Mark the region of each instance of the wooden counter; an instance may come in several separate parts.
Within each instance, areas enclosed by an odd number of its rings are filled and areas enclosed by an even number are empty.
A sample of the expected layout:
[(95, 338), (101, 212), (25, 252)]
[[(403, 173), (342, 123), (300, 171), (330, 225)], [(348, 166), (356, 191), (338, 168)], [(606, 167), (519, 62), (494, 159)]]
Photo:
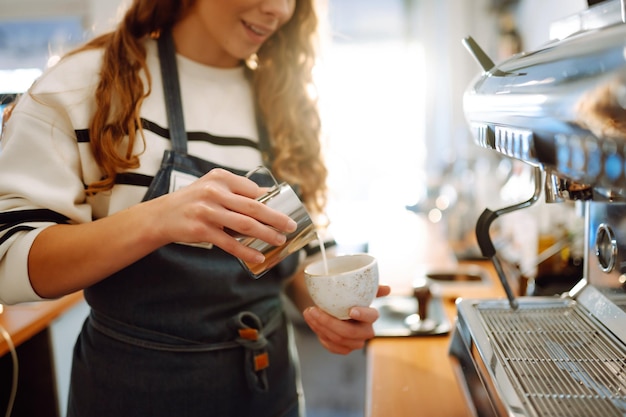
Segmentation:
[(57, 394), (56, 373), (50, 327), (53, 322), (83, 299), (82, 292), (80, 292), (55, 300), (20, 304), (13, 306), (4, 306), (3, 311), (0, 315), (0, 324), (9, 334), (12, 342), (15, 346), (18, 360), (17, 364), (19, 369), (17, 386), (13, 382), (13, 374), (16, 369), (7, 341), (0, 336), (0, 410), (7, 410), (11, 393), (17, 388), (15, 400), (12, 409), (11, 417), (28, 417), (32, 416), (49, 417), (60, 417), (60, 410)]
[[(436, 336), (385, 338), (376, 338), (369, 343), (367, 349), (367, 392), (366, 417), (412, 417), (417, 416), (458, 417), (471, 415), (465, 399), (455, 375), (448, 352), (452, 332), (446, 335)], [(495, 280), (493, 285), (484, 289), (482, 294), (472, 290), (472, 298), (485, 298), (504, 297), (504, 292), (498, 284), (493, 267), (485, 262), (477, 263), (490, 273), (490, 279)], [(443, 301), (448, 315), (453, 324), (456, 316), (456, 306), (453, 299)]]
[[(13, 344), (17, 347), (37, 334), (48, 327), (51, 322), (83, 299), (82, 292), (78, 292), (59, 299), (39, 302), (27, 303), (11, 306), (4, 306), (3, 312), (0, 315), (0, 325), (5, 328), (12, 338)], [(6, 341), (2, 338), (0, 341), (0, 357), (9, 352), (9, 347)]]
[[(448, 352), (452, 331), (448, 334), (436, 336), (388, 337), (376, 338), (369, 342), (366, 350), (367, 360), (367, 371), (365, 417), (464, 417), (472, 415), (456, 378)], [(492, 264), (488, 261), (464, 262), (460, 263), (450, 259), (450, 249), (440, 231), (433, 225), (415, 216), (402, 219), (403, 233), (417, 238), (409, 242), (413, 247), (408, 250), (404, 247), (399, 249), (400, 257), (388, 260), (387, 264), (405, 262), (404, 269), (421, 270), (453, 269), (468, 264), (474, 264), (483, 268), (491, 284), (477, 287), (457, 295), (466, 298), (500, 298), (505, 296)], [(402, 271), (397, 268), (381, 269), (381, 280), (396, 288), (406, 291), (406, 287), (411, 285), (411, 274), (402, 277)], [(455, 298), (444, 298), (444, 309), (453, 324), (456, 318)], [(391, 247), (374, 254), (381, 256), (384, 268), (386, 257), (392, 257), (395, 249)], [(381, 247), (388, 247), (390, 242), (396, 242), (394, 235), (381, 236)], [(410, 264), (402, 259), (412, 254)]]
[(368, 348), (368, 370), (366, 416), (371, 417), (396, 416), (401, 417), (426, 416), (466, 416), (470, 415), (453, 373), (447, 353), (449, 337), (433, 337), (428, 339), (422, 338), (405, 338), (401, 340), (378, 339), (373, 341)]

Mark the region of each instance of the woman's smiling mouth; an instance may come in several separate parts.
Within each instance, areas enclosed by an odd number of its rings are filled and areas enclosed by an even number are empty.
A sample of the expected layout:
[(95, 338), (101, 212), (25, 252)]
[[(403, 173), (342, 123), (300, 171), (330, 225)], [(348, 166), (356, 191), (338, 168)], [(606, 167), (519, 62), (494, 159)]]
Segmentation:
[(244, 25), (247, 29), (253, 33), (258, 36), (263, 37), (269, 36), (272, 32), (271, 29), (255, 25), (246, 21), (242, 21)]

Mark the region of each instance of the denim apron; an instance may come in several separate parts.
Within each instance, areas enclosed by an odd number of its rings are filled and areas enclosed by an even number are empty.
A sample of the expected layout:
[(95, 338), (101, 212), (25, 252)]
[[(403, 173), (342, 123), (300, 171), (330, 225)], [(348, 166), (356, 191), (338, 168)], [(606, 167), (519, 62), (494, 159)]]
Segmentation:
[[(299, 416), (302, 405), (299, 400), (297, 366), (291, 352), (289, 325), (279, 296), (285, 280), (297, 268), (297, 256), (292, 255), (261, 278), (254, 281), (233, 256), (216, 247), (211, 249), (170, 243), (83, 292), (91, 310), (75, 345), (68, 410), (68, 417), (172, 417)], [(159, 52), (173, 149), (165, 152), (160, 168), (143, 200), (155, 198), (168, 192), (173, 170), (199, 177), (219, 165), (186, 154), (186, 135), (183, 121), (174, 48), (170, 35), (164, 32), (159, 40)], [(255, 174), (260, 185), (274, 184), (270, 178), (262, 174)]]

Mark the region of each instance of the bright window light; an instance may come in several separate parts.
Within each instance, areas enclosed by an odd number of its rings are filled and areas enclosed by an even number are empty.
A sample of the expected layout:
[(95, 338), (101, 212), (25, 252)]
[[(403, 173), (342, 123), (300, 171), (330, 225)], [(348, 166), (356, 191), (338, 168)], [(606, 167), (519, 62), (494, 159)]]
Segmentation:
[(31, 68), (28, 69), (0, 70), (0, 94), (17, 94), (25, 92), (42, 73), (42, 69)]

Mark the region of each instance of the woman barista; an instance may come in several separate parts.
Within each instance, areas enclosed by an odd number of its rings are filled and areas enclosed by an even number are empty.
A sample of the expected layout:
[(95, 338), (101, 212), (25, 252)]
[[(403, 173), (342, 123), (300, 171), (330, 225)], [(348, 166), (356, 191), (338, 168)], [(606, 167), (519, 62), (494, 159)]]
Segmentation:
[[(343, 354), (362, 347), (371, 335), (377, 312), (370, 308), (353, 308), (351, 321), (338, 321), (312, 306), (302, 283), (297, 260), (292, 256), (259, 279), (253, 281), (235, 258), (260, 263), (263, 255), (242, 245), (223, 229), (227, 228), (278, 245), (295, 226), (287, 217), (255, 201), (264, 188), (242, 174), (263, 163), (269, 165), (275, 175), (297, 187), (306, 205), (314, 213), (322, 212), (326, 172), (320, 154), (318, 113), (308, 93), (314, 56), (311, 40), (317, 23), (311, 0), (134, 0), (116, 30), (96, 38), (49, 69), (19, 101), (4, 131), (0, 160), (0, 302), (9, 303), (58, 297), (83, 288), (91, 311), (75, 346), (68, 416), (296, 416), (299, 410), (295, 366), (288, 352), (288, 330), (279, 295), (285, 286), (325, 348)], [(254, 66), (243, 63), (255, 57)], [(390, 290), (381, 286), (380, 296)]]

